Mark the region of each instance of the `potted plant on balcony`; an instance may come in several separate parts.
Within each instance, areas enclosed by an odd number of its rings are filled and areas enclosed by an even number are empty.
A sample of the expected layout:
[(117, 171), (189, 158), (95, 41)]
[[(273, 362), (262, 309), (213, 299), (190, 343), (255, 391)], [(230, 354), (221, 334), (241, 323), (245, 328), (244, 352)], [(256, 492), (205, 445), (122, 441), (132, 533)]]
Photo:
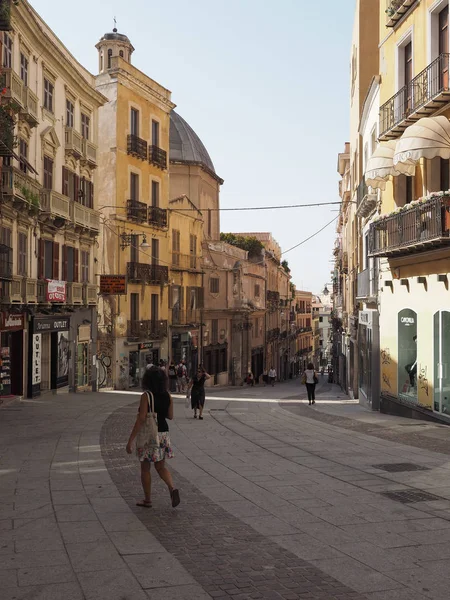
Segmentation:
[(20, 0), (0, 0), (0, 30), (7, 31), (11, 29), (11, 4), (17, 5)]
[(0, 156), (11, 156), (13, 149), (17, 144), (17, 141), (14, 135), (14, 127), (15, 123), (9, 104), (0, 104)]

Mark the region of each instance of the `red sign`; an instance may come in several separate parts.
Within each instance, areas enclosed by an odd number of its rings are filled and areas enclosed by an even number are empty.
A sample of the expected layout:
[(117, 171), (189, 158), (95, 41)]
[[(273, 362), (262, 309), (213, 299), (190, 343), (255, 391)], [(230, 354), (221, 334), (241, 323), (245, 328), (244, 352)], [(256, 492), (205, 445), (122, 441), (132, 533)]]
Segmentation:
[(47, 280), (47, 302), (66, 302), (66, 281), (51, 280)]
[(24, 314), (11, 314), (4, 312), (0, 312), (0, 330), (7, 331), (20, 330), (24, 329), (25, 319)]
[(127, 295), (127, 279), (125, 275), (100, 275), (100, 294), (107, 295)]

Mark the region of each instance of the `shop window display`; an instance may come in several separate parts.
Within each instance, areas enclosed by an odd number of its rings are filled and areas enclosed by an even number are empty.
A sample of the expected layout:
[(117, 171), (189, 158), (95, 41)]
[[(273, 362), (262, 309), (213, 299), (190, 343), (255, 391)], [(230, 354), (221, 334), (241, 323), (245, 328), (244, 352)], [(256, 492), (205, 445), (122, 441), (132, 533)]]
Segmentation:
[(417, 404), (418, 399), (417, 390), (417, 350), (418, 346), (417, 329), (417, 316), (416, 312), (410, 309), (403, 309), (398, 316), (398, 395), (400, 399)]
[(440, 311), (434, 314), (434, 356), (433, 360), (434, 366), (434, 410), (443, 414), (450, 415), (450, 311)]

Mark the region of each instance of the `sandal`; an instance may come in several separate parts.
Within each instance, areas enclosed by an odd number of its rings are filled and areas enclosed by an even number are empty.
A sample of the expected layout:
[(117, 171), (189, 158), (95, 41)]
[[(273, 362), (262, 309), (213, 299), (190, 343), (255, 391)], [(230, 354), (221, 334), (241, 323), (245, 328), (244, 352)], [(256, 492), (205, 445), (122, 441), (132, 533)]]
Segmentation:
[(170, 493), (172, 503), (172, 507), (174, 508), (180, 504), (180, 497), (178, 489), (173, 489)]
[(139, 507), (150, 508), (152, 507), (152, 503), (151, 501), (147, 501), (143, 500), (144, 501), (137, 502), (136, 505), (137, 506)]

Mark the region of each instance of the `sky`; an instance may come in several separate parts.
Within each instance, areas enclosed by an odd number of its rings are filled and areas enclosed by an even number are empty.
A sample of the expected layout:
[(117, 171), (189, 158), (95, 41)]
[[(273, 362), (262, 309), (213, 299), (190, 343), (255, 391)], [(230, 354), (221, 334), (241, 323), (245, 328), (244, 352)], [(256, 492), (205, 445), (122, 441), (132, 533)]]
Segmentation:
[[(169, 2), (146, 0), (78, 0), (74, 11), (66, 0), (29, 0), (32, 5), (81, 64), (95, 74), (98, 67), (96, 44), (103, 34), (112, 30), (116, 16), (118, 31), (129, 36), (134, 48), (132, 63), (170, 91), (178, 112), (193, 127), (207, 148), (217, 172), (225, 181), (221, 191), (221, 208), (274, 206), (338, 201), (337, 154), (343, 150), (349, 129), (349, 62), (355, 0), (264, 0), (173, 0)], [(283, 250), (287, 250), (318, 231), (337, 215), (338, 205), (314, 208), (221, 213), (221, 231), (271, 231)], [(283, 256), (289, 263), (296, 288), (319, 293), (330, 279), (335, 228), (335, 222), (305, 244)]]

